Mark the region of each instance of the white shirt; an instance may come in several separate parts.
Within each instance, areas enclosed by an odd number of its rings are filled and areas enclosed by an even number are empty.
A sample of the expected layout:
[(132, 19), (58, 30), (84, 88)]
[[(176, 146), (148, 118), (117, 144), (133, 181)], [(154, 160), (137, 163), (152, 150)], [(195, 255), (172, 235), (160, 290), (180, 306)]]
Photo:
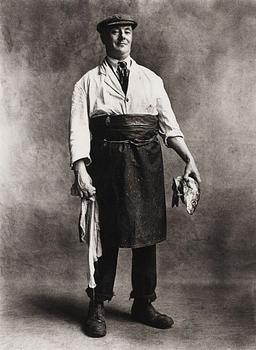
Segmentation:
[[(91, 137), (89, 127), (89, 118), (99, 117), (103, 115), (122, 114), (145, 114), (158, 115), (159, 121), (159, 132), (167, 146), (167, 137), (183, 137), (170, 103), (170, 101), (164, 87), (162, 79), (153, 72), (145, 67), (137, 64), (133, 59), (129, 57), (130, 65), (130, 70), (128, 88), (126, 95), (123, 91), (119, 81), (116, 75), (109, 65), (106, 57), (102, 64), (89, 71), (75, 84), (72, 98), (72, 102), (70, 122), (70, 145), (71, 167), (75, 161), (83, 158), (87, 159), (87, 164), (91, 163), (90, 152), (90, 143)], [(110, 64), (115, 63), (112, 58)]]

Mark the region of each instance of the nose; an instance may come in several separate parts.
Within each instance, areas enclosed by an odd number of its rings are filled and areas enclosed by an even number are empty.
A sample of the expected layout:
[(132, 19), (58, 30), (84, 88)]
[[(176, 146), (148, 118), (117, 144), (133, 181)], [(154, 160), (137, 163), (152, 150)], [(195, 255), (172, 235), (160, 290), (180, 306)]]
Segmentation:
[(120, 29), (119, 34), (119, 39), (121, 39), (125, 38), (125, 34), (124, 30)]

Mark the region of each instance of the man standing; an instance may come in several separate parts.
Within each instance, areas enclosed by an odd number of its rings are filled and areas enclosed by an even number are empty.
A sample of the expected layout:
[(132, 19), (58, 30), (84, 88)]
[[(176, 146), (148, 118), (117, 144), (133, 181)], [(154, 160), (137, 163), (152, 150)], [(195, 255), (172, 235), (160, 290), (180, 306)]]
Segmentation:
[(114, 15), (98, 23), (97, 29), (105, 46), (107, 55), (102, 64), (86, 73), (75, 85), (73, 94), (70, 124), (70, 141), (71, 165), (75, 172), (79, 194), (88, 198), (96, 194), (99, 207), (101, 244), (103, 254), (95, 265), (95, 280), (97, 285), (95, 289), (87, 288), (87, 293), (90, 299), (89, 311), (85, 329), (89, 336), (100, 337), (106, 335), (106, 325), (104, 317), (104, 301), (112, 299), (119, 247), (132, 248), (132, 290), (130, 297), (134, 299), (131, 311), (134, 320), (156, 328), (170, 328), (173, 324), (172, 318), (157, 311), (152, 304), (156, 297), (155, 291), (157, 279), (156, 268), (156, 244), (166, 239), (166, 214), (162, 158), (161, 149), (157, 135), (161, 135), (166, 146), (174, 149), (186, 163), (184, 175), (185, 179), (190, 175), (200, 182), (200, 176), (192, 156), (186, 144), (172, 109), (161, 78), (148, 69), (136, 63), (130, 56), (133, 32), (138, 23), (128, 15)]

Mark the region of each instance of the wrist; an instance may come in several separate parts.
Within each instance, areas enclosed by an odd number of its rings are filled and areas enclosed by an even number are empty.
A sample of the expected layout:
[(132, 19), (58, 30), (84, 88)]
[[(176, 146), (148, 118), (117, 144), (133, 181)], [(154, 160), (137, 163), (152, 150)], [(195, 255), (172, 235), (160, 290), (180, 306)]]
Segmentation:
[(194, 162), (194, 160), (192, 156), (190, 155), (185, 155), (184, 158), (185, 163), (188, 164), (192, 162)]
[(81, 159), (77, 160), (75, 163), (74, 161), (73, 169), (75, 173), (76, 173), (84, 169), (86, 169), (86, 167), (83, 159)]

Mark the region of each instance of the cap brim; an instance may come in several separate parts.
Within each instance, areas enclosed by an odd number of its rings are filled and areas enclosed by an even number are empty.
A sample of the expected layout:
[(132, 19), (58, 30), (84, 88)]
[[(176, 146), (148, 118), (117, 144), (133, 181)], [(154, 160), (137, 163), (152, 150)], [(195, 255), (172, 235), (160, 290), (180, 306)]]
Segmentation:
[(100, 25), (97, 26), (97, 30), (100, 34), (101, 33), (106, 30), (114, 26), (125, 25), (130, 25), (134, 30), (137, 26), (137, 23), (133, 21), (132, 21), (122, 20), (124, 21), (119, 21), (108, 23), (107, 23)]

